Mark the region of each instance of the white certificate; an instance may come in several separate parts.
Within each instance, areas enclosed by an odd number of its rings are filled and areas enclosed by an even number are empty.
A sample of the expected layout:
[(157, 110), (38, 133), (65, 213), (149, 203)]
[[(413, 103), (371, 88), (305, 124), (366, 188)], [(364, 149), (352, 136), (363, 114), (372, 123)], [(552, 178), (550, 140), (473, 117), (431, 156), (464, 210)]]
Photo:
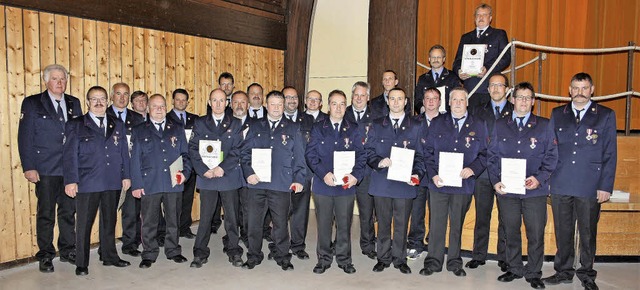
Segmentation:
[(440, 152), (439, 154), (438, 175), (442, 181), (442, 185), (446, 186), (457, 187), (462, 187), (462, 178), (460, 175), (463, 168), (464, 153)]
[(391, 165), (388, 170), (387, 179), (390, 180), (394, 180), (404, 182), (409, 182), (411, 179), (411, 175), (413, 167), (414, 158), (415, 150), (398, 147), (393, 146), (390, 153)]
[(437, 87), (437, 88), (440, 93), (440, 105), (438, 111), (441, 112), (447, 112), (446, 109), (446, 104), (447, 104), (445, 96), (446, 91), (446, 87), (444, 86), (439, 86), (441, 87)]
[(271, 182), (271, 155), (272, 153), (270, 148), (263, 149), (261, 148), (252, 148), (252, 155), (251, 160), (252, 164), (251, 166), (255, 173), (258, 177), (260, 182)]
[(187, 142), (190, 140), (192, 132), (192, 129), (185, 129), (185, 133)]
[(501, 158), (501, 181), (505, 187), (503, 191), (514, 194), (526, 194), (525, 182), (526, 178), (526, 159)]
[(486, 49), (486, 44), (465, 44), (463, 47), (461, 67), (462, 72), (473, 76), (481, 73), (484, 65), (484, 56)]
[(221, 149), (221, 141), (215, 140), (199, 140), (199, 153), (204, 164), (210, 169), (217, 167), (223, 160), (223, 153)]
[(183, 170), (183, 161), (182, 156), (178, 156), (178, 158), (170, 165), (170, 169), (171, 181), (172, 187), (174, 187), (178, 184), (176, 176), (178, 172)]
[(131, 141), (131, 134), (126, 134), (127, 145), (128, 147), (129, 156), (131, 156), (132, 147), (133, 145)]
[(346, 175), (351, 173), (355, 164), (355, 151), (335, 151), (333, 158), (333, 169), (334, 179), (335, 185), (343, 185), (344, 183), (342, 179)]

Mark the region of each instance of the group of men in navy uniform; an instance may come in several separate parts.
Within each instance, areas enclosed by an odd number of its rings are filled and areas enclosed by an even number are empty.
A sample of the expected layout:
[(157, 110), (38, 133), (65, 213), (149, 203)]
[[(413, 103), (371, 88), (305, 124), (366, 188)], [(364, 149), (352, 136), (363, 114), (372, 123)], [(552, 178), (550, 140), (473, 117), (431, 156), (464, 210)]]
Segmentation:
[[(229, 83), (211, 92), (207, 101), (209, 113), (202, 117), (186, 112), (189, 95), (183, 88), (173, 91), (173, 109), (167, 114), (166, 99), (157, 93), (149, 98), (140, 91), (129, 97), (129, 87), (121, 82), (112, 86), (110, 107), (105, 88), (91, 87), (86, 96), (88, 112), (82, 116), (79, 99), (65, 94), (68, 71), (57, 64), (46, 67), (43, 74), (47, 91), (24, 99), (18, 139), (25, 178), (35, 184), (38, 201), (37, 220), (40, 272), (52, 272), (54, 210), (57, 204), (60, 233), (58, 244), (61, 260), (76, 264), (76, 275), (88, 275), (89, 238), (96, 213), (100, 208), (100, 258), (106, 266), (127, 267), (130, 263), (121, 259), (115, 250), (115, 224), (120, 190), (123, 194), (123, 254), (142, 257), (140, 268), (151, 268), (163, 245), (166, 257), (178, 263), (188, 261), (182, 254), (178, 237), (195, 238), (191, 267), (200, 268), (208, 261), (210, 234), (216, 230), (215, 219), (218, 205), (225, 211), (223, 248), (233, 266), (252, 269), (263, 261), (262, 242), (266, 235), (271, 240), (269, 256), (284, 270), (294, 269), (290, 258), (309, 259), (305, 246), (310, 200), (313, 194), (318, 226), (317, 263), (312, 272), (322, 275), (331, 265), (334, 255), (340, 269), (350, 274), (356, 271), (352, 262), (350, 228), (354, 204), (358, 205), (361, 230), (359, 241), (361, 253), (377, 261), (372, 271), (381, 272), (392, 264), (404, 274), (412, 273), (406, 261), (428, 251), (421, 274), (429, 276), (445, 267), (445, 232), (450, 226), (446, 268), (457, 276), (466, 276), (460, 253), (462, 224), (473, 197), (476, 201), (476, 220), (474, 250), (466, 267), (473, 269), (485, 264), (491, 210), (496, 196), (500, 216), (498, 257), (503, 274), (497, 279), (506, 283), (523, 277), (536, 289), (560, 283), (570, 283), (576, 274), (586, 289), (597, 289), (593, 267), (596, 231), (601, 203), (608, 200), (612, 191), (616, 159), (615, 112), (590, 100), (594, 90), (592, 78), (586, 73), (575, 74), (570, 83), (571, 103), (554, 109), (551, 120), (532, 114), (535, 92), (529, 83), (518, 83), (507, 100), (508, 79), (503, 74), (492, 74), (485, 85), (488, 100), (473, 105), (464, 86), (473, 77), (444, 69), (445, 49), (437, 44), (428, 53), (433, 70), (419, 78), (416, 88), (416, 116), (412, 116), (407, 93), (399, 88), (395, 71), (383, 72), (384, 94), (370, 102), (367, 82), (354, 83), (349, 107), (346, 94), (336, 89), (328, 94), (329, 114), (321, 112), (322, 94), (312, 89), (304, 96), (306, 112), (298, 112), (299, 93), (292, 87), (268, 93), (262, 106), (262, 85), (251, 84), (247, 92), (228, 92)], [(554, 262), (555, 275), (541, 279), (547, 195), (551, 196), (558, 252)], [(501, 181), (503, 158), (526, 159), (525, 194), (515, 194)], [(462, 153), (461, 186), (452, 186), (440, 177), (441, 153)], [(410, 153), (410, 175), (404, 180), (389, 179), (393, 152)], [(334, 175), (334, 154), (353, 152), (353, 168), (342, 176)], [(254, 162), (259, 152), (269, 152), (271, 159), (269, 180), (262, 180)], [(190, 230), (194, 188), (200, 190), (200, 226), (195, 236)], [(580, 269), (573, 269), (573, 230), (576, 220), (581, 240)], [(523, 266), (520, 237), (521, 217), (527, 229), (529, 260)], [(491, 7), (480, 6), (476, 10), (476, 26), (491, 22)], [(211, 142), (218, 143), (220, 152), (214, 164), (202, 157)], [(424, 225), (426, 205), (430, 208), (428, 236)], [(573, 176), (581, 176), (589, 182), (572, 183)], [(494, 35), (486, 25), (478, 35)], [(241, 242), (245, 243), (247, 258), (243, 262)], [(127, 109), (129, 98), (135, 110)]]

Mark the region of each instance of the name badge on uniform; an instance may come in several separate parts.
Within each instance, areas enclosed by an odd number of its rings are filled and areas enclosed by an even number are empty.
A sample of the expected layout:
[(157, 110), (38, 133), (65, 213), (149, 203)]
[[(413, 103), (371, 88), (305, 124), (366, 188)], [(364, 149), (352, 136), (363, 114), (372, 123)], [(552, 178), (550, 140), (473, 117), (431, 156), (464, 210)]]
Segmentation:
[(470, 148), (471, 144), (470, 145), (471, 137), (465, 137), (466, 142), (465, 146), (466, 148)]
[(287, 144), (287, 136), (283, 134), (282, 137), (282, 143), (285, 147)]
[(531, 149), (535, 149), (536, 148), (536, 144), (535, 144), (537, 141), (537, 139), (532, 137), (533, 138), (530, 138), (531, 143), (530, 146)]

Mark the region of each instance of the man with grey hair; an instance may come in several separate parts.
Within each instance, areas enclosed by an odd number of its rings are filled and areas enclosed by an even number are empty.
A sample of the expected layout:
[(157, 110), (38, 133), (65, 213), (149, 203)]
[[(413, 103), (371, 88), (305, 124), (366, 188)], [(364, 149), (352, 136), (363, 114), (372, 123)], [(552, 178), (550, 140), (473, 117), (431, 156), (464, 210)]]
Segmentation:
[(73, 199), (65, 194), (63, 175), (63, 145), (65, 141), (65, 122), (82, 115), (79, 99), (65, 93), (69, 73), (62, 65), (53, 64), (46, 67), (43, 72), (43, 79), (47, 88), (44, 92), (30, 96), (24, 99), (22, 103), (18, 134), (18, 149), (25, 178), (30, 182), (35, 184), (35, 191), (37, 199), (36, 228), (37, 242), (39, 250), (36, 254), (39, 264), (39, 270), (44, 273), (53, 272), (54, 268), (52, 261), (56, 254), (56, 249), (53, 245), (54, 229), (57, 206), (59, 236), (58, 241), (58, 249), (61, 261), (75, 264), (75, 203)]

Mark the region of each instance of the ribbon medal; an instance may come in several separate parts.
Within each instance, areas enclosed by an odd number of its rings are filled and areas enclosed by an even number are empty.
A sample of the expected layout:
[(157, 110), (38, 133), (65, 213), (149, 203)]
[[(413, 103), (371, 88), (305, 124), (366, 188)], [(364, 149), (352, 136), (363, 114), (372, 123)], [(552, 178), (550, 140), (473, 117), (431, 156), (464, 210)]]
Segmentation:
[(406, 149), (409, 143), (407, 140), (404, 140), (403, 143), (405, 149)]
[(466, 148), (470, 148), (471, 144), (470, 145), (471, 137), (465, 137), (466, 142), (465, 146)]
[(282, 137), (282, 143), (285, 147), (287, 144), (287, 136), (283, 134)]
[(113, 136), (114, 141), (114, 145), (117, 146), (118, 146), (118, 136), (116, 135)]
[(596, 144), (597, 142), (598, 135), (596, 130), (591, 129), (587, 129), (586, 132), (587, 134), (586, 139), (592, 141), (592, 144)]
[(177, 145), (176, 142), (177, 138), (174, 136), (173, 135), (170, 139), (171, 141), (171, 145), (174, 149)]
[(347, 137), (348, 138), (344, 138), (345, 144), (344, 146), (346, 150), (347, 149), (349, 148), (349, 138)]
[(537, 139), (532, 137), (533, 138), (530, 138), (531, 143), (530, 147), (531, 149), (535, 149), (536, 148), (536, 144), (535, 144), (537, 141)]

